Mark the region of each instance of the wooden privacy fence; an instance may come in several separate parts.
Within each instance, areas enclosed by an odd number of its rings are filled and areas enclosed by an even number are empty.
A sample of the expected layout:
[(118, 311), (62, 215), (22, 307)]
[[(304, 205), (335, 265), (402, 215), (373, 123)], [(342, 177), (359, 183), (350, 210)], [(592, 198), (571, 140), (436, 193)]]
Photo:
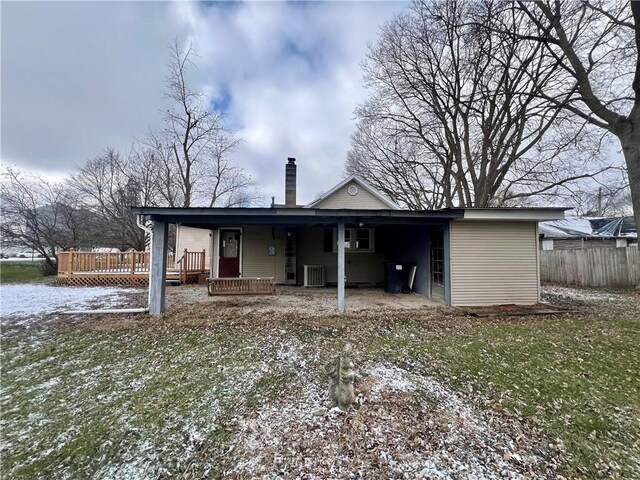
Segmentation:
[(556, 283), (567, 285), (598, 287), (634, 287), (640, 284), (640, 252), (638, 247), (628, 247), (624, 248), (599, 248), (579, 250), (564, 250), (540, 251), (540, 274), (542, 282)]

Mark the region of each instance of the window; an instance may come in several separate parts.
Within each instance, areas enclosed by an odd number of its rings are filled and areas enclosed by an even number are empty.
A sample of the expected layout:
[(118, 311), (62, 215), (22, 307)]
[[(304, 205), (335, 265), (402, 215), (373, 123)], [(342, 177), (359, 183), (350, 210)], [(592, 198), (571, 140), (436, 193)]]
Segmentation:
[[(370, 228), (345, 228), (345, 248), (347, 252), (374, 252), (374, 229)], [(333, 228), (333, 252), (337, 252), (337, 228)]]
[(442, 231), (436, 231), (431, 233), (431, 262), (432, 280), (433, 284), (440, 286), (444, 286), (444, 236)]

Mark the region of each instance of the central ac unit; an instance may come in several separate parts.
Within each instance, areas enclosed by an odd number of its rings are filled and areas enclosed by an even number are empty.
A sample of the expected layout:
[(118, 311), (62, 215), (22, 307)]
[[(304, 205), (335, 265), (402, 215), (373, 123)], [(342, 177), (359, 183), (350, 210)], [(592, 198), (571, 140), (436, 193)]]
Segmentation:
[(325, 273), (323, 265), (304, 265), (304, 287), (325, 287)]

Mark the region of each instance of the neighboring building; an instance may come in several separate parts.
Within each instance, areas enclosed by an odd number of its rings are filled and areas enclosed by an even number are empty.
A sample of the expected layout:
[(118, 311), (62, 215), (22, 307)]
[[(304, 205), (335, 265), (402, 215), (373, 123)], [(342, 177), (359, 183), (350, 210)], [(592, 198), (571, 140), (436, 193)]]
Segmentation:
[[(154, 222), (154, 247), (159, 253), (166, 249), (166, 228), (169, 223), (179, 224), (178, 250), (208, 251), (211, 277), (274, 277), (277, 284), (334, 284), (343, 292), (344, 284), (381, 286), (390, 270), (403, 263), (413, 265), (411, 289), (450, 306), (513, 304), (534, 304), (539, 301), (538, 222), (564, 218), (564, 208), (504, 209), (457, 208), (426, 211), (403, 210), (363, 180), (353, 175), (306, 206), (296, 204), (296, 160), (290, 158), (286, 166), (285, 205), (273, 204), (271, 208), (133, 208), (134, 213), (149, 216)], [(163, 309), (163, 299), (150, 310), (157, 313)], [(161, 280), (155, 279), (158, 292), (164, 292)], [(344, 237), (344, 255), (338, 238), (343, 231)], [(163, 272), (159, 264), (156, 271)]]
[(633, 217), (616, 217), (612, 218), (594, 217), (573, 217), (563, 219), (543, 222), (539, 223), (540, 243), (540, 249), (545, 251), (552, 250), (569, 250), (599, 248), (618, 248), (638, 245), (637, 231)]

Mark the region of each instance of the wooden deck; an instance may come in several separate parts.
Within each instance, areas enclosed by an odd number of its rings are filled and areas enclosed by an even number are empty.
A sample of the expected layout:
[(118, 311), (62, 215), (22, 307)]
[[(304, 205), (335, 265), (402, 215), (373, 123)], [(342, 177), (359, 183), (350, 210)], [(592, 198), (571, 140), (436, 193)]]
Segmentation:
[[(149, 282), (150, 260), (150, 252), (131, 252), (106, 253), (86, 252), (59, 252), (58, 257), (58, 273), (56, 281), (58, 285), (108, 286), (116, 285), (121, 286), (146, 286)], [(189, 252), (185, 250), (177, 260), (173, 254), (168, 255), (167, 262), (166, 281), (173, 283), (197, 283), (200, 276), (208, 271), (205, 264), (205, 252)]]

